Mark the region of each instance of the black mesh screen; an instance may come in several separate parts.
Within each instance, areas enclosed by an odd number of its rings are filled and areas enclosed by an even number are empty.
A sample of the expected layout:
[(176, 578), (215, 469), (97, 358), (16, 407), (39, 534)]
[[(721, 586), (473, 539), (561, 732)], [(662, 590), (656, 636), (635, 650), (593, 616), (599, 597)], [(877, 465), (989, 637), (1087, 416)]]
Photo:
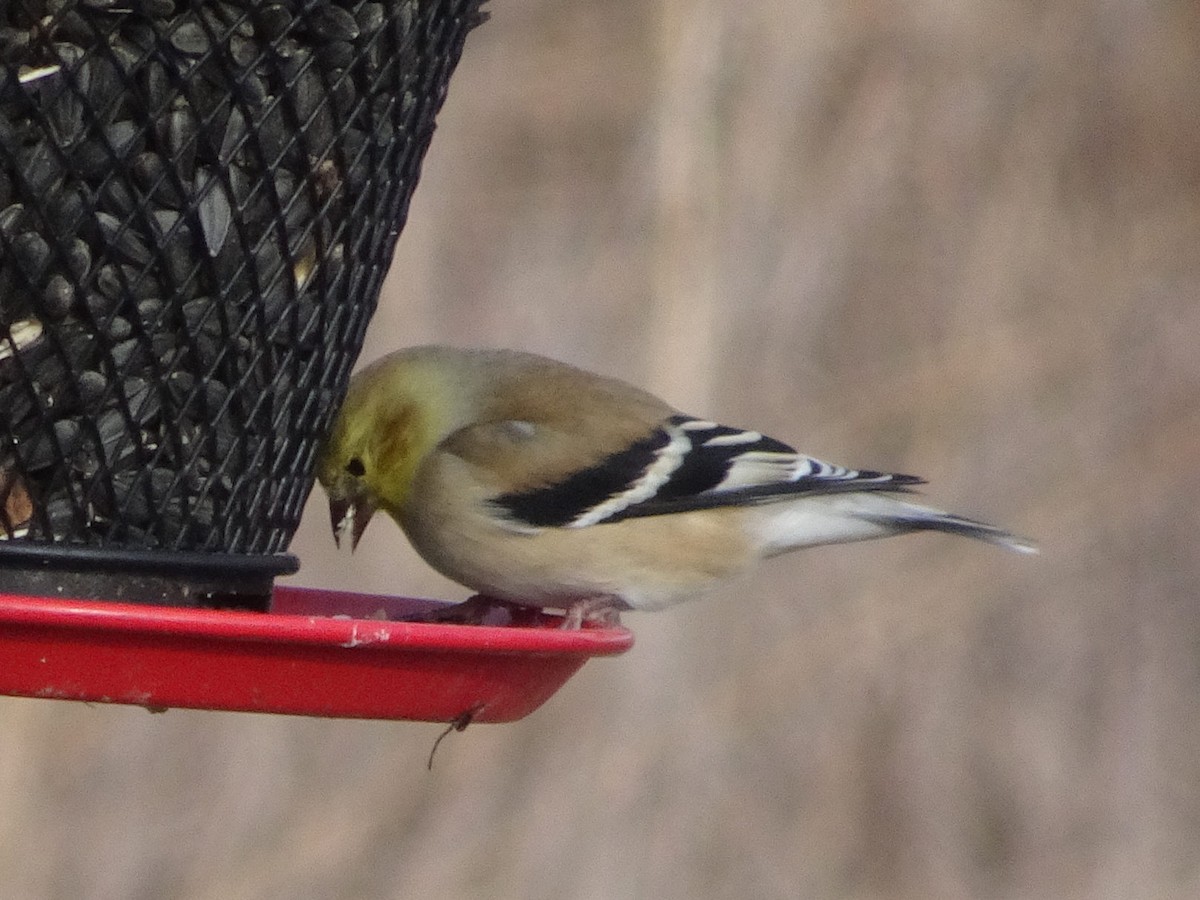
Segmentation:
[(273, 554), (287, 547), (311, 484), (315, 450), (340, 398), (400, 232), (441, 102), (468, 30), (480, 21), (479, 0), (184, 2), (177, 0), (0, 0), (0, 539), (0, 550), (31, 542), (104, 549)]

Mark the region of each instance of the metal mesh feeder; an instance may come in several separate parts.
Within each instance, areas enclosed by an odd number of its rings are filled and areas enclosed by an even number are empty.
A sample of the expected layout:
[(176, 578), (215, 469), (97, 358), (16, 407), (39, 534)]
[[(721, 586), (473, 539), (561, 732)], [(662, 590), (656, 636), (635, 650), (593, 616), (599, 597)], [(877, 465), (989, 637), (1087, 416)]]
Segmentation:
[(195, 605), (266, 605), (273, 577), (297, 568), (286, 550), (312, 483), (315, 448), (341, 397), (394, 249), (447, 86), (468, 31), (482, 19), (478, 0), (382, 2), (185, 2), (173, 0), (13, 0), (0, 6), (0, 591)]

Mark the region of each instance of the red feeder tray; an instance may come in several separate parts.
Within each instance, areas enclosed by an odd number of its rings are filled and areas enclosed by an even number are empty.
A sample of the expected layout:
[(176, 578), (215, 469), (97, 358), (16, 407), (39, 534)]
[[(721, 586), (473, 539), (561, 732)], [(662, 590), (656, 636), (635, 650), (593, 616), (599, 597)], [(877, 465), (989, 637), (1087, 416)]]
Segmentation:
[(382, 609), (391, 618), (442, 606), (436, 602), (277, 586), (269, 613), (153, 606), (0, 594), (0, 694), (140, 705), (154, 710), (175, 707), (340, 717), (452, 722), (469, 715), (472, 722), (512, 722), (537, 709), (592, 656), (617, 655), (632, 647), (633, 635), (624, 628), (586, 627), (577, 631), (560, 631), (557, 618), (547, 617), (536, 627), (437, 624), (364, 618)]

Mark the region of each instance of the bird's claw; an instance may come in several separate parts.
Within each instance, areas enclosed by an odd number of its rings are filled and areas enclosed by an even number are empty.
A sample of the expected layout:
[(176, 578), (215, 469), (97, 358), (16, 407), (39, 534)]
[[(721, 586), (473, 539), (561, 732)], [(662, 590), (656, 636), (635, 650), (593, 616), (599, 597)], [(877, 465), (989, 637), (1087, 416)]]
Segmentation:
[(606, 628), (620, 626), (620, 612), (627, 608), (621, 601), (609, 596), (585, 598), (575, 601), (566, 608), (566, 613), (559, 627), (563, 630), (579, 630), (586, 619)]

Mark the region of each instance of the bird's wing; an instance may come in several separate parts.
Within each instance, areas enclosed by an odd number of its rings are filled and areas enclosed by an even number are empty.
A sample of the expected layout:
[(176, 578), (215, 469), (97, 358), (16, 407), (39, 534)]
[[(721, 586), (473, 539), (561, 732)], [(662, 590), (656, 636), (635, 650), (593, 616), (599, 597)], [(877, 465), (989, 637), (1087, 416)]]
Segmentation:
[[(565, 471), (559, 466), (555, 475), (515, 489), (496, 492), (491, 508), (503, 522), (520, 531), (551, 527), (582, 527), (634, 518), (730, 506), (764, 503), (797, 496), (859, 491), (904, 491), (924, 481), (912, 476), (853, 469), (832, 465), (799, 453), (786, 444), (753, 431), (746, 431), (676, 414), (620, 449)], [(529, 450), (542, 436), (532, 423), (504, 423), (513, 433), (528, 428)], [(571, 436), (561, 437), (565, 446), (572, 443)]]

